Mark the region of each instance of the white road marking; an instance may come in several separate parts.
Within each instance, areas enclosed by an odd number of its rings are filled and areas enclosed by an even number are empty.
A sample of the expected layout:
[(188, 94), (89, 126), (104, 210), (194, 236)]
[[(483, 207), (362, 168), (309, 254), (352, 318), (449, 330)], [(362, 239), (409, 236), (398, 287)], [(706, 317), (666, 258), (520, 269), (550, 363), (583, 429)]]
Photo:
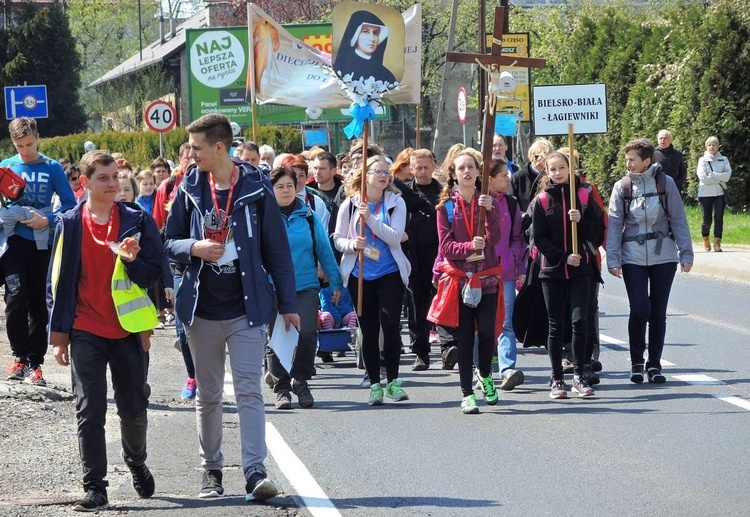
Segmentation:
[(228, 370), (225, 371), (224, 386), (224, 394), (228, 397), (234, 397), (235, 393), (233, 383), (232, 373)]
[(716, 398), (723, 401), (734, 405), (746, 410), (750, 410), (750, 401), (731, 395), (723, 394), (716, 395), (712, 395)]
[(680, 381), (686, 382), (692, 385), (724, 385), (725, 383), (721, 381), (708, 376), (703, 374), (682, 374), (680, 375), (673, 375), (674, 378)]
[[(627, 347), (628, 343), (620, 340), (600, 333), (600, 341), (614, 345), (624, 346)], [(662, 358), (661, 361), (662, 366), (675, 366), (675, 364)], [(605, 345), (605, 349), (606, 348), (613, 350), (613, 349)]]
[(281, 471), (291, 484), (307, 509), (315, 517), (341, 517), (341, 515), (301, 461), (294, 453), (272, 423), (266, 421), (266, 443), (268, 448)]

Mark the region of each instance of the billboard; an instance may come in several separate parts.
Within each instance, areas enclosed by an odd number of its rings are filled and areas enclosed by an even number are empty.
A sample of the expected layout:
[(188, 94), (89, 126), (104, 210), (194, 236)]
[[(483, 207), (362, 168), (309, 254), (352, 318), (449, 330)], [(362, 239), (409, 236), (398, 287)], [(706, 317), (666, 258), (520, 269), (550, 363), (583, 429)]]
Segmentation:
[[(520, 120), (528, 123), (531, 119), (530, 88), (530, 79), (529, 68), (525, 67), (512, 66), (507, 69), (517, 81), (516, 90), (507, 98), (499, 98), (497, 102), (496, 114), (520, 115)], [(509, 33), (502, 36), (501, 55), (508, 57), (529, 57), (529, 33)], [(486, 41), (488, 53), (491, 47), (492, 35), (488, 33)], [(507, 67), (501, 67), (503, 71)]]

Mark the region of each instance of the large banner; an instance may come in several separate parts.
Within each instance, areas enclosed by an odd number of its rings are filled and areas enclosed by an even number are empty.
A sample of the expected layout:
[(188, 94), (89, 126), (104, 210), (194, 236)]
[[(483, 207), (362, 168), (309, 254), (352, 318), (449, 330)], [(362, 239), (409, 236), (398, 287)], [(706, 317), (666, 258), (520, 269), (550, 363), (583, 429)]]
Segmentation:
[[(529, 67), (512, 66), (507, 68), (517, 82), (516, 90), (508, 98), (498, 97), (496, 110), (498, 114), (519, 115), (520, 120), (528, 123), (531, 119), (530, 88), (530, 80)], [(529, 57), (529, 33), (511, 33), (502, 35), (501, 53), (504, 57)], [(489, 52), (492, 44), (492, 34), (487, 34), (487, 52)], [(509, 135), (515, 135), (515, 129)]]
[[(257, 102), (261, 104), (278, 104), (305, 107), (330, 108), (347, 108), (352, 102), (346, 95), (337, 79), (326, 68), (331, 68), (331, 54), (308, 44), (296, 38), (255, 5), (249, 4), (248, 9), (248, 30), (252, 37), (253, 45), (252, 66), (248, 68), (247, 82), (248, 88), (247, 99), (251, 98), (250, 91), (254, 89)], [(400, 89), (388, 93), (385, 97), (389, 102), (396, 104), (416, 104), (420, 102), (421, 68), (421, 7), (418, 3), (402, 14), (405, 25), (404, 54), (404, 71)]]

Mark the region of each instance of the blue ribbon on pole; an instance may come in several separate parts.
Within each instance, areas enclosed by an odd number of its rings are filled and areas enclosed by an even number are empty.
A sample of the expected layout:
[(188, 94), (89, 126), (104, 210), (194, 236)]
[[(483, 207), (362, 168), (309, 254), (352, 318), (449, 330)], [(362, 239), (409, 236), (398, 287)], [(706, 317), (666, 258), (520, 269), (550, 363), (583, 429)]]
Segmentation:
[(349, 112), (353, 117), (353, 119), (343, 130), (346, 135), (349, 139), (360, 136), (363, 130), (365, 122), (368, 120), (375, 120), (375, 113), (369, 103), (362, 106), (354, 102), (349, 108)]

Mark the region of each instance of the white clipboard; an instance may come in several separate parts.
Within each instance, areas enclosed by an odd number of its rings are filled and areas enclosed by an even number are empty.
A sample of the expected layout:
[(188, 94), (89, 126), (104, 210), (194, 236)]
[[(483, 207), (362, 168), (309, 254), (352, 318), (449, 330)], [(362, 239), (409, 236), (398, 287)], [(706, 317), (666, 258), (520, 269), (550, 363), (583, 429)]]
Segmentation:
[(290, 325), (289, 331), (285, 331), (285, 323), (283, 318), (280, 313), (276, 319), (268, 346), (273, 350), (280, 362), (287, 372), (291, 371), (294, 356), (298, 343), (299, 333), (294, 325)]

